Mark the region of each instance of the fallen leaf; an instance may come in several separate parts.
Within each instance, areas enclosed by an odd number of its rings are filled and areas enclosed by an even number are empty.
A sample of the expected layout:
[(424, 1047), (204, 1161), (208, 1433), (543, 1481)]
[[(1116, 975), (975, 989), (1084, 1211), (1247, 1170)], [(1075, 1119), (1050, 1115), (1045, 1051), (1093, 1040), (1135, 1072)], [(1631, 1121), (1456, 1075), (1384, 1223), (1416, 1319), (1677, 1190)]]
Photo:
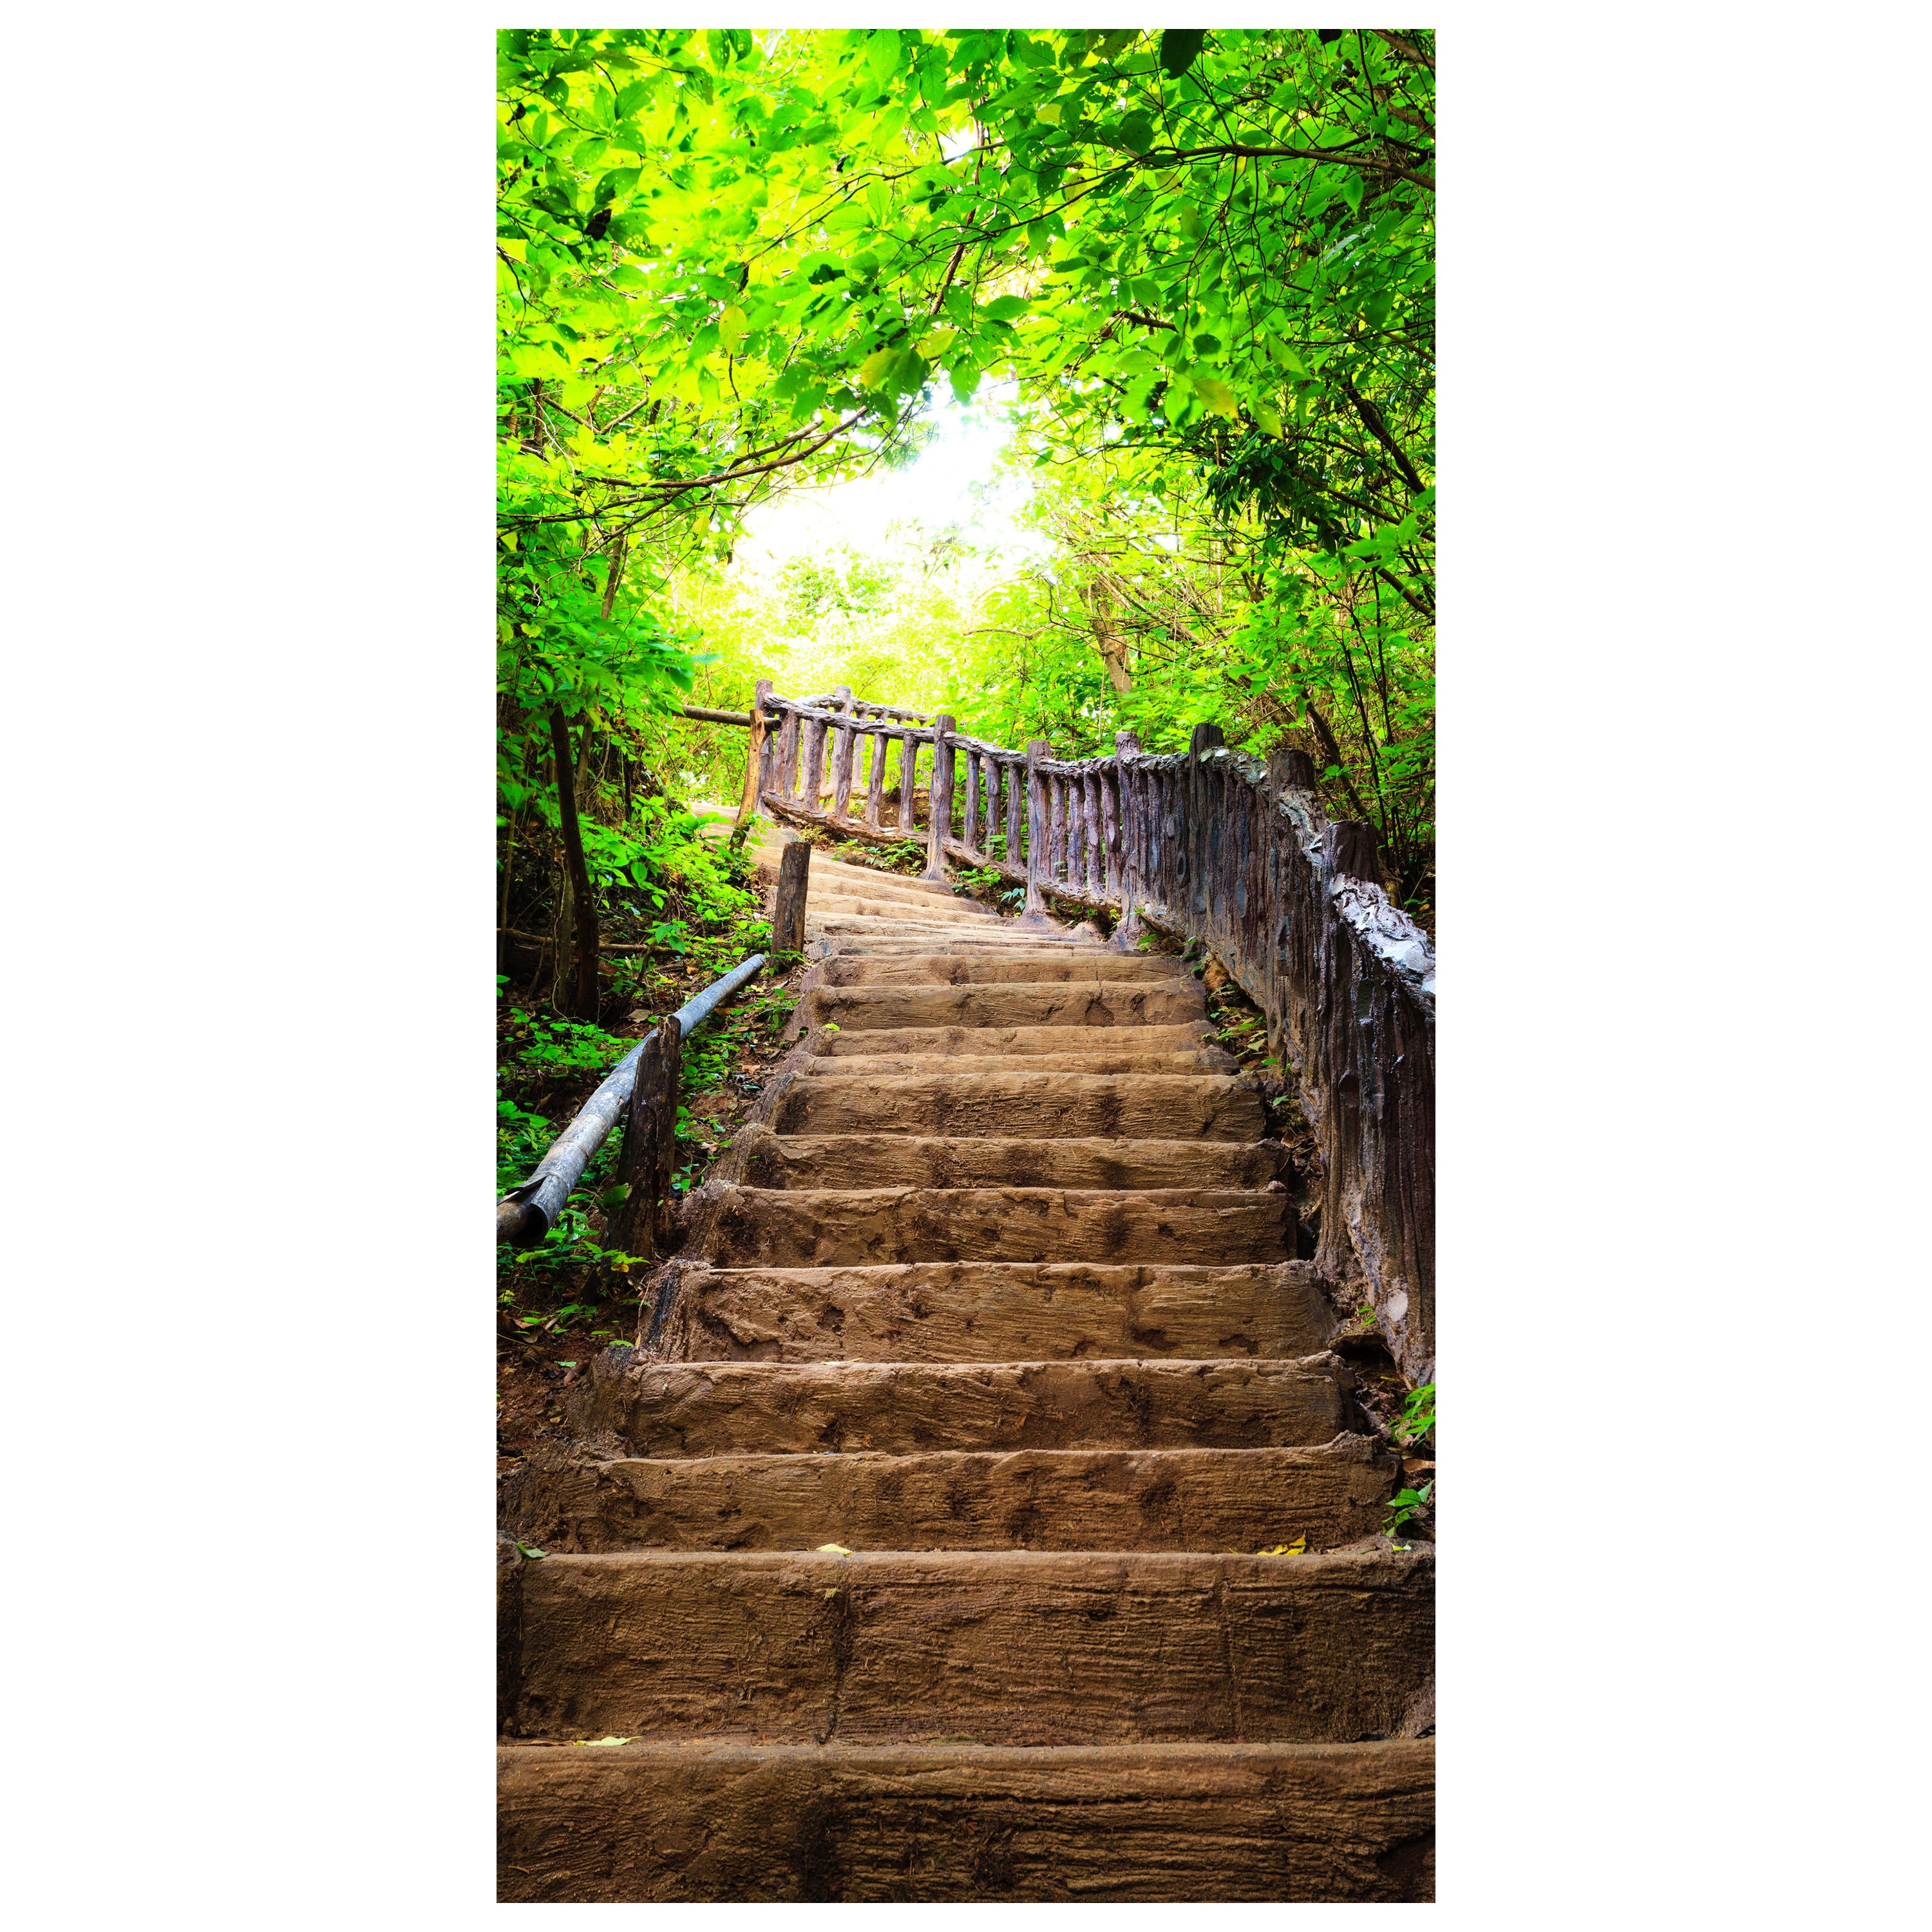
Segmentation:
[(516, 1546), (525, 1558), (534, 1560), (545, 1558), (548, 1553), (545, 1550), (519, 1541)]
[(1305, 1532), (1291, 1544), (1284, 1544), (1261, 1550), (1258, 1553), (1263, 1556), (1280, 1556), (1306, 1553), (1306, 1539)]
[(854, 1552), (848, 1548), (835, 1543), (830, 1543), (818, 1546), (818, 1553), (828, 1553), (842, 1556), (849, 1556)]
[(581, 1739), (572, 1741), (577, 1745), (594, 1747), (611, 1747), (620, 1746), (631, 1742), (628, 1737), (608, 1736), (596, 1739)]

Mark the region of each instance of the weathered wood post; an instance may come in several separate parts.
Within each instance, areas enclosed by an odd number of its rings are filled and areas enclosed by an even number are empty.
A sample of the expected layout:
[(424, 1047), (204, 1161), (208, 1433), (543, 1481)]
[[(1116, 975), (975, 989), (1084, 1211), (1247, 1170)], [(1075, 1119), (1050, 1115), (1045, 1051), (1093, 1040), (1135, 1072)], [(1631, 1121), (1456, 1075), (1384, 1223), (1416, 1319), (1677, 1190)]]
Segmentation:
[(1105, 850), (1102, 841), (1102, 780), (1096, 766), (1088, 770), (1081, 779), (1084, 889), (1090, 900), (1101, 901), (1106, 896)]
[(770, 789), (783, 798), (790, 799), (796, 794), (796, 775), (799, 721), (796, 712), (788, 707), (784, 709), (776, 738), (776, 749)]
[(825, 753), (827, 725), (823, 719), (805, 718), (801, 723), (799, 797), (806, 808), (815, 814), (820, 810), (825, 776)]
[(979, 853), (978, 826), (981, 762), (978, 752), (969, 748), (964, 754), (965, 774), (962, 843), (974, 854)]
[(1324, 829), (1323, 844), (1330, 875), (1350, 877), (1379, 885), (1382, 877), (1377, 838), (1373, 827), (1363, 820), (1333, 820)]
[(1271, 751), (1267, 760), (1270, 786), (1277, 794), (1288, 788), (1316, 793), (1318, 786), (1313, 761), (1310, 754), (1291, 746), (1282, 745)]
[(899, 778), (901, 795), (898, 824), (900, 830), (909, 834), (916, 830), (914, 800), (918, 742), (909, 728), (899, 736), (901, 750)]
[(1210, 826), (1212, 819), (1210, 779), (1202, 767), (1202, 754), (1224, 742), (1220, 726), (1210, 722), (1196, 724), (1190, 735), (1185, 786), (1180, 802), (1186, 818), (1181, 829), (1181, 846), (1186, 866), (1184, 906), (1204, 923), (1209, 911), (1207, 872)]
[(1046, 877), (1055, 885), (1060, 882), (1066, 853), (1066, 786), (1064, 776), (1055, 775), (1048, 776), (1048, 840)]
[(759, 679), (751, 713), (745, 790), (728, 844), (734, 850), (742, 848), (758, 812), (760, 799), (765, 788), (768, 757), (766, 710), (772, 688), (771, 680)]
[(610, 1246), (644, 1259), (655, 1258), (659, 1246), (674, 1169), (677, 1100), (681, 1069), (681, 1026), (675, 1015), (662, 1022), (647, 1038), (637, 1061), (632, 1093), (625, 1111), (623, 1134), (616, 1165), (617, 1178), (631, 1190), (609, 1216)]
[(943, 880), (946, 876), (945, 840), (951, 829), (956, 751), (952, 741), (956, 722), (950, 715), (941, 713), (934, 719), (934, 764), (929, 794), (928, 857), (923, 877), (929, 880)]
[(1028, 767), (1022, 760), (1014, 760), (1006, 763), (1006, 839), (1004, 857), (1007, 863), (1017, 869), (1023, 864), (1022, 826)]
[(1121, 775), (1117, 762), (1114, 769), (1100, 774), (1102, 868), (1102, 889), (1106, 898), (1118, 904), (1122, 901), (1121, 868), (1121, 846), (1120, 828), (1120, 782)]
[[(852, 783), (856, 737), (853, 724), (848, 721), (835, 727), (835, 747), (832, 761), (831, 811), (836, 816), (844, 816), (848, 811)], [(849, 720), (854, 705), (850, 688), (841, 686), (834, 692), (835, 708)]]
[(811, 847), (802, 839), (794, 841), (784, 847), (781, 859), (772, 915), (771, 949), (773, 952), (800, 953), (803, 951)]
[(1042, 848), (1046, 838), (1046, 803), (1044, 790), (1046, 782), (1038, 770), (1039, 763), (1048, 754), (1048, 741), (1033, 739), (1027, 743), (1025, 770), (1028, 814), (1026, 865), (1026, 896), (1022, 916), (1037, 920), (1044, 918), (1044, 900), (1040, 883), (1047, 855)]
[(882, 727), (875, 727), (868, 733), (870, 746), (870, 760), (863, 821), (867, 826), (875, 830), (880, 829), (886, 764), (890, 738)]

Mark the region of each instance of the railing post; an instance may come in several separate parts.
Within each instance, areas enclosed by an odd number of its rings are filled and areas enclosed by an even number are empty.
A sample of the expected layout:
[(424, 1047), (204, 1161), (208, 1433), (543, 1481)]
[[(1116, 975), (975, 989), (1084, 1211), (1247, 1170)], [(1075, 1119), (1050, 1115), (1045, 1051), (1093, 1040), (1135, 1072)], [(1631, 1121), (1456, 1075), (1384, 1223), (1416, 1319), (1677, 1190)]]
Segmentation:
[(979, 852), (978, 824), (981, 763), (977, 752), (969, 749), (964, 753), (965, 780), (964, 791), (963, 844), (976, 855)]
[(772, 952), (802, 953), (805, 939), (805, 925), (811, 847), (800, 838), (787, 845), (782, 852), (774, 899), (771, 946)]
[(616, 1167), (617, 1179), (628, 1186), (629, 1193), (612, 1212), (609, 1228), (610, 1246), (646, 1260), (656, 1256), (674, 1166), (676, 1109), (681, 1067), (681, 1025), (674, 1015), (660, 1023), (647, 1039), (637, 1061)]
[(871, 753), (864, 819), (865, 825), (875, 830), (880, 828), (884, 788), (885, 763), (889, 745), (888, 736), (882, 727), (876, 727), (868, 732)]
[(1026, 864), (1026, 895), (1023, 916), (1036, 918), (1044, 916), (1044, 900), (1040, 882), (1046, 856), (1042, 849), (1046, 837), (1046, 812), (1043, 780), (1036, 767), (1050, 751), (1047, 740), (1032, 740), (1026, 746), (1025, 780), (1028, 816)]
[(734, 850), (742, 848), (756, 815), (766, 782), (769, 755), (765, 714), (773, 686), (769, 679), (758, 680), (749, 726), (746, 778), (744, 794), (728, 843)]
[(788, 707), (784, 711), (777, 734), (772, 784), (768, 788), (783, 799), (794, 798), (796, 792), (796, 772), (799, 719), (796, 711)]
[(1286, 789), (1302, 790), (1312, 793), (1318, 790), (1317, 778), (1312, 760), (1310, 754), (1291, 746), (1283, 745), (1276, 746), (1268, 755), (1268, 766), (1270, 786), (1277, 794)]
[(1006, 788), (1005, 860), (1015, 868), (1021, 867), (1023, 861), (1022, 827), (1027, 767), (1022, 761), (1016, 760), (1004, 763)]
[(899, 830), (910, 835), (916, 828), (914, 802), (918, 744), (908, 728), (900, 736), (901, 751)]
[(802, 723), (800, 736), (800, 799), (806, 808), (816, 814), (820, 810), (825, 775), (825, 744), (827, 725), (820, 719), (806, 719)]
[[(853, 725), (848, 721), (835, 727), (835, 747), (832, 761), (831, 812), (836, 816), (844, 816), (848, 811), (852, 782), (856, 739)], [(835, 707), (849, 720), (854, 705), (850, 688), (840, 686), (834, 692)]]
[(928, 859), (923, 876), (928, 880), (944, 879), (946, 875), (945, 840), (950, 832), (954, 778), (955, 748), (951, 742), (956, 722), (951, 716), (941, 713), (934, 719), (934, 766), (929, 792)]
[(1364, 821), (1334, 820), (1324, 829), (1323, 846), (1330, 876), (1348, 876), (1379, 886), (1382, 878), (1377, 839), (1373, 827)]

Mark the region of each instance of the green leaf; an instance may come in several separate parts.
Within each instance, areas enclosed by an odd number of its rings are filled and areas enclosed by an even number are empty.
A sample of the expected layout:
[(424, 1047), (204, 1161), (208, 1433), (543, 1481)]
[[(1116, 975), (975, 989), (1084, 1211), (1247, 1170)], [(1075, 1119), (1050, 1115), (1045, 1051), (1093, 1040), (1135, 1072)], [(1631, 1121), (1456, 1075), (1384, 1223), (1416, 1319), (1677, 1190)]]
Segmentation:
[(1028, 298), (1015, 295), (1007, 295), (997, 298), (982, 308), (980, 313), (990, 320), (998, 322), (1011, 321), (1027, 313), (1030, 305)]
[(1136, 155), (1144, 154), (1153, 145), (1153, 127), (1151, 114), (1142, 109), (1129, 114), (1119, 124), (1116, 130), (1119, 143)]
[(1159, 60), (1162, 70), (1171, 78), (1178, 78), (1200, 54), (1206, 38), (1206, 30), (1169, 29), (1162, 31), (1159, 45)]
[(866, 61), (874, 82), (882, 88), (899, 66), (900, 36), (896, 30), (885, 28), (873, 32), (866, 45)]
[(1196, 375), (1190, 379), (1193, 387), (1207, 408), (1215, 412), (1233, 418), (1238, 412), (1237, 399), (1233, 392), (1226, 383), (1212, 377)]

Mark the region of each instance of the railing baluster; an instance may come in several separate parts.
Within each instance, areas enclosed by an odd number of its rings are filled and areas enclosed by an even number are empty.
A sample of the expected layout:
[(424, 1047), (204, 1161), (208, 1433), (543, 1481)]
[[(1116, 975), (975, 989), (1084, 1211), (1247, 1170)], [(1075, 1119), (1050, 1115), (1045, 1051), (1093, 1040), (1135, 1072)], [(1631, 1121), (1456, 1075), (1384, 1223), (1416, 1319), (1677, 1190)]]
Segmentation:
[(871, 750), (863, 823), (870, 829), (880, 830), (887, 741), (884, 730), (875, 728), (868, 730), (866, 735)]

